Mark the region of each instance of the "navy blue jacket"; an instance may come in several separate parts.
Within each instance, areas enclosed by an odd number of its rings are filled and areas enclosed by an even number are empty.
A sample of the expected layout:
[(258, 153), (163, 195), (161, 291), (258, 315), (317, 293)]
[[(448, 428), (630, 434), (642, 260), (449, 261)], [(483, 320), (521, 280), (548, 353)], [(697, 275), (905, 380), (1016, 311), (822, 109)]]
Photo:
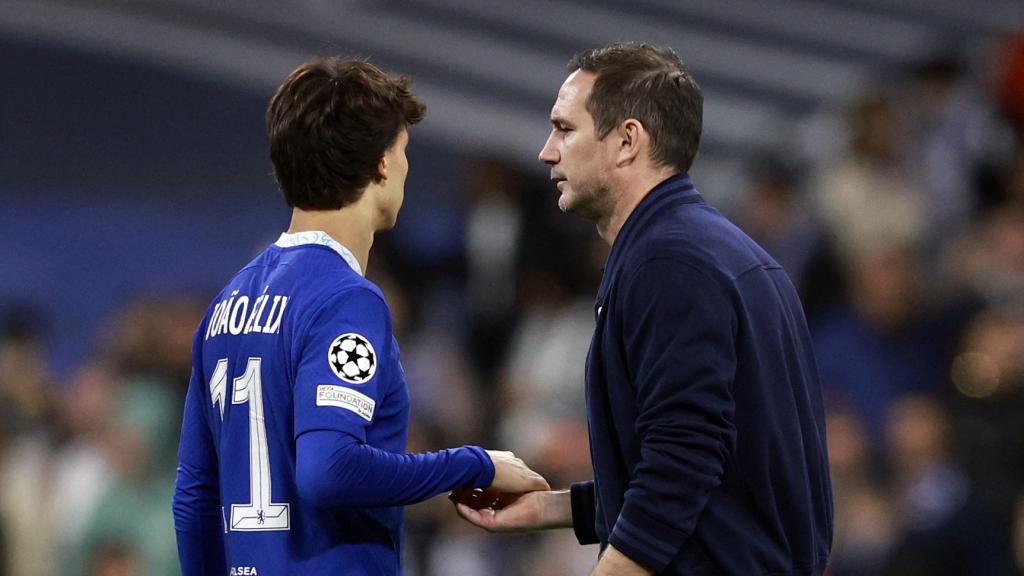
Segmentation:
[(613, 244), (595, 307), (596, 327), (587, 362), (587, 406), (595, 480), (572, 486), (574, 528), (581, 543), (610, 543), (629, 557), (660, 574), (817, 575), (824, 572), (832, 541), (832, 505), (822, 398), (811, 341), (796, 291), (784, 271), (767, 253), (702, 199), (686, 175), (676, 175), (654, 188), (630, 215)]

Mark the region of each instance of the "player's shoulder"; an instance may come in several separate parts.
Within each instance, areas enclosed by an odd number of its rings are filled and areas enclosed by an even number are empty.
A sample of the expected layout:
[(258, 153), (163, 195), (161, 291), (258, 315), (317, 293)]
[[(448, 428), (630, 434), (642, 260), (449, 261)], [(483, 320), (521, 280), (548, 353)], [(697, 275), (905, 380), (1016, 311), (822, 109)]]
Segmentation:
[(382, 290), (371, 281), (357, 274), (341, 276), (334, 281), (326, 278), (321, 280), (321, 285), (316, 298), (316, 305), (320, 307), (351, 304), (374, 307), (382, 306), (386, 308), (386, 301)]
[(336, 278), (317, 279), (318, 286), (314, 293), (310, 294), (304, 305), (306, 321), (301, 323), (309, 328), (323, 324), (332, 324), (341, 320), (358, 325), (366, 325), (391, 326), (391, 313), (383, 292), (376, 284), (353, 272)]

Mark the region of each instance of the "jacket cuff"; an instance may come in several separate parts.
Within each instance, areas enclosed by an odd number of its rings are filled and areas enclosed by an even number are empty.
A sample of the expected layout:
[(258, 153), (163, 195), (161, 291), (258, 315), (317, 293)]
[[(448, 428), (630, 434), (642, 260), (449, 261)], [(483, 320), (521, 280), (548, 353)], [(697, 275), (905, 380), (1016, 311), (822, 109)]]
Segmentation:
[(578, 541), (582, 545), (594, 544), (600, 542), (596, 530), (595, 486), (593, 481), (573, 483), (570, 488), (570, 495), (573, 529)]
[(609, 543), (632, 560), (655, 572), (662, 572), (678, 553), (689, 534), (651, 515), (627, 499), (609, 537)]

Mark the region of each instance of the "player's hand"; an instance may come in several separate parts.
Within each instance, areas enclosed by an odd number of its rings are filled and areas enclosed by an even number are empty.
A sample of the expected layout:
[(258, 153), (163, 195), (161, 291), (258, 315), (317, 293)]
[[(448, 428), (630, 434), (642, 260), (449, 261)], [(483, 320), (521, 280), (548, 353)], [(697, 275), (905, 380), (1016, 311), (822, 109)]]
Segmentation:
[(503, 451), (488, 451), (487, 452), (493, 463), (495, 470), (494, 478), (489, 489), (504, 493), (517, 494), (540, 490), (550, 490), (549, 484), (542, 476), (531, 469), (511, 452)]
[(524, 532), (545, 529), (571, 527), (572, 523), (568, 491), (537, 491), (519, 495), (512, 500), (510, 495), (503, 495), (509, 502), (500, 509), (489, 508), (475, 509), (459, 500), (466, 497), (465, 493), (454, 493), (451, 497), (460, 516), (467, 521), (489, 532)]
[(506, 493), (491, 489), (455, 489), (449, 495), (449, 500), (458, 504), (464, 504), (474, 510), (478, 510), (490, 508), (496, 510), (501, 509), (511, 504), (520, 498), (523, 494)]

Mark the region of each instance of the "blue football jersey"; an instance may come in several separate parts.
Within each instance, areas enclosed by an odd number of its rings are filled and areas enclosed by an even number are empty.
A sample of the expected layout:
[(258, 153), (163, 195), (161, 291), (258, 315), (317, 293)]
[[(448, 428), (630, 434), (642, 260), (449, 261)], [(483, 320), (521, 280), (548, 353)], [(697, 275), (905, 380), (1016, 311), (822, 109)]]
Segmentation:
[(405, 454), (410, 409), (409, 395), (385, 299), (378, 287), (364, 278), (353, 255), (322, 231), (284, 235), (241, 270), (214, 300), (197, 331), (179, 453), (179, 465), (174, 507), (183, 574), (288, 574), (401, 575), (402, 506), (456, 487), (489, 485), (494, 468), (483, 449), (473, 446), (416, 455)]

